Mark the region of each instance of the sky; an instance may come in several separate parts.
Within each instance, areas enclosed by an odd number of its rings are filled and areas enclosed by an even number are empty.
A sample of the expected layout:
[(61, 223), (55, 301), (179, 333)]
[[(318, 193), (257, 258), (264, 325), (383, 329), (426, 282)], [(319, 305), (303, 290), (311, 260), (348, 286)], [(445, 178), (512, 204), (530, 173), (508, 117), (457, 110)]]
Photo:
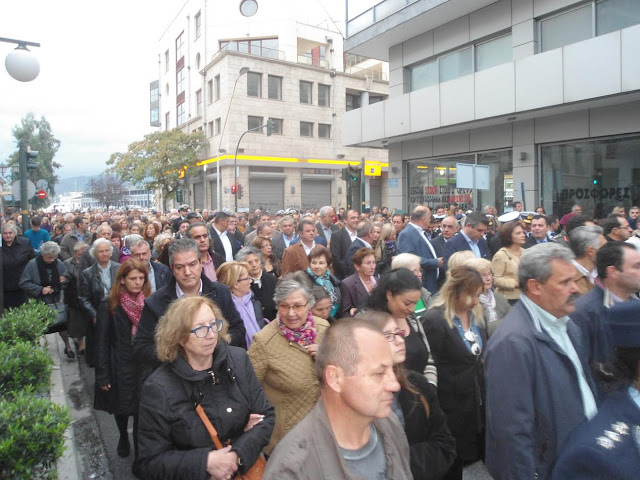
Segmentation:
[[(60, 178), (98, 174), (106, 168), (105, 163), (113, 152), (125, 152), (128, 145), (156, 129), (149, 126), (149, 83), (158, 77), (157, 41), (186, 0), (112, 0), (108, 2), (69, 0), (1, 0), (0, 5), (0, 37), (41, 43), (41, 47), (29, 47), (40, 63), (40, 75), (32, 82), (22, 83), (11, 78), (4, 67), (0, 67), (0, 162), (4, 163), (16, 147), (11, 131), (29, 111), (39, 118), (43, 115), (50, 123), (54, 134), (61, 142), (61, 147), (54, 159), (63, 165), (57, 172)], [(328, 11), (344, 13), (344, 0), (292, 0), (322, 4)], [(369, 0), (349, 0), (350, 18), (378, 1)], [(14, 49), (15, 45), (0, 42), (0, 57), (4, 58)]]

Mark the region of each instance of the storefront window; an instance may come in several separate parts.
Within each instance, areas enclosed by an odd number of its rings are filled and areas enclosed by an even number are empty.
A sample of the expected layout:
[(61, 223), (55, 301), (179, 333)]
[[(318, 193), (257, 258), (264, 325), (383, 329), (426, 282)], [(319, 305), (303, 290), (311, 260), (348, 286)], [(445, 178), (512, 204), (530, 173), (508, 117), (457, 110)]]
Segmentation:
[(554, 214), (560, 216), (571, 211), (573, 204), (581, 204), (583, 214), (603, 219), (616, 205), (624, 205), (628, 208), (640, 202), (640, 137), (619, 138), (541, 146), (542, 197), (545, 202), (550, 202)]

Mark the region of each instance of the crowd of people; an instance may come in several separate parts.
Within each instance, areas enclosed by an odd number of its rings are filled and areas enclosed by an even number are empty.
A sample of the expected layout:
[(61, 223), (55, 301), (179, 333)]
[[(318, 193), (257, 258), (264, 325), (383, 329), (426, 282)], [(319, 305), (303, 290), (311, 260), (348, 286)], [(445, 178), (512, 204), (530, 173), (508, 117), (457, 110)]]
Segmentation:
[(559, 220), (540, 208), (528, 213), (515, 201), (513, 211), (500, 215), (493, 206), (465, 212), (455, 204), (433, 207), (421, 204), (408, 213), (375, 207), (365, 213), (326, 206), (315, 210), (244, 213), (193, 211), (186, 204), (171, 213), (104, 211), (33, 215), (25, 232), (20, 217), (2, 219), (3, 306), (13, 309), (32, 297), (51, 305), (66, 304), (67, 322), (58, 329), (69, 361), (79, 358), (95, 369), (94, 408), (112, 414), (121, 436), (115, 449), (120, 457), (130, 457), (129, 417), (133, 417), (133, 473), (142, 478), (229, 478), (266, 466), (263, 478), (428, 479), (461, 480), (465, 466), (482, 460), (497, 480), (636, 478), (640, 463), (640, 237), (637, 223), (640, 207), (618, 207), (603, 219), (590, 218), (577, 205)]

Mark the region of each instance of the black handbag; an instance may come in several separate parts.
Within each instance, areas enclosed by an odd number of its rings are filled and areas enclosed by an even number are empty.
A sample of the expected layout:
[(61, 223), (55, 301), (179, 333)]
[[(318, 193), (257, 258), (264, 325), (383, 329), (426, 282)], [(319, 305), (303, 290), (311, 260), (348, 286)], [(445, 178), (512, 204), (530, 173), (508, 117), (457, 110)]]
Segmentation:
[(53, 304), (47, 304), (48, 307), (57, 313), (55, 320), (50, 324), (46, 333), (54, 333), (62, 331), (67, 329), (68, 320), (67, 309), (67, 305), (62, 302), (58, 302)]

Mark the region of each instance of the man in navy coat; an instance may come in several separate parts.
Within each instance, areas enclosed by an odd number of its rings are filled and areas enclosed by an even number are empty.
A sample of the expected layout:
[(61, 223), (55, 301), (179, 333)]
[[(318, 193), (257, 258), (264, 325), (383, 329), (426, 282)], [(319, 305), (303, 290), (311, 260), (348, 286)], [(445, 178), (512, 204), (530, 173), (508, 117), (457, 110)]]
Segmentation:
[(487, 230), (488, 226), (488, 219), (482, 212), (474, 212), (466, 216), (464, 226), (461, 231), (445, 244), (443, 257), (443, 261), (445, 268), (447, 266), (449, 257), (459, 251), (470, 250), (479, 258), (484, 258), (488, 259), (488, 247), (487, 242), (483, 237)]
[(439, 273), (439, 268), (443, 267), (443, 261), (442, 257), (437, 257), (435, 250), (431, 244), (426, 229), (430, 222), (431, 214), (429, 207), (423, 206), (418, 206), (413, 211), (408, 224), (400, 233), (397, 240), (397, 253), (412, 253), (421, 257), (422, 279), (423, 286), (431, 293), (435, 294), (437, 290), (437, 281)]

